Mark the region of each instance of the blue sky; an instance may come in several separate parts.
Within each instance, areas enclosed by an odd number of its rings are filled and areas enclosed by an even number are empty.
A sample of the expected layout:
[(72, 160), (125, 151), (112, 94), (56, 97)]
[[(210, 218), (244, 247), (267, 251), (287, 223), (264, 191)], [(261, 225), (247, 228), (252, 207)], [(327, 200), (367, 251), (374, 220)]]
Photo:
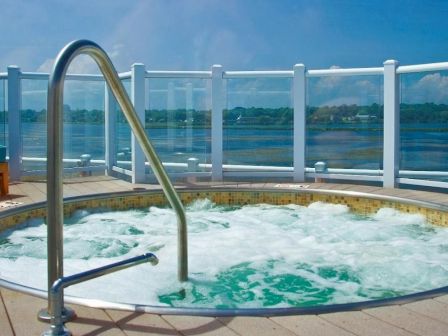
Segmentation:
[[(378, 0), (207, 0), (40, 0), (0, 0), (0, 72), (5, 72), (8, 65), (19, 65), (23, 71), (50, 72), (56, 54), (65, 44), (75, 39), (86, 38), (97, 42), (109, 53), (118, 71), (128, 71), (134, 62), (143, 62), (149, 70), (208, 70), (212, 64), (222, 64), (226, 70), (292, 69), (294, 64), (303, 63), (310, 69), (321, 69), (333, 67), (379, 67), (388, 59), (395, 59), (405, 65), (448, 61), (448, 0), (410, 0), (406, 1)], [(309, 103), (316, 106), (326, 105), (382, 103), (382, 76), (364, 77), (326, 77), (309, 80)], [(228, 80), (228, 96), (227, 107), (250, 106), (278, 107), (291, 105), (290, 80)], [(427, 102), (448, 103), (448, 73), (423, 74), (406, 81), (402, 94), (406, 102), (415, 103)], [(65, 100), (74, 108), (103, 108), (103, 92), (102, 85), (79, 83), (66, 84), (70, 89)], [(23, 94), (22, 107), (40, 110), (46, 106), (46, 82), (26, 81), (22, 83)], [(169, 98), (166, 93), (168, 81), (152, 80), (148, 107), (162, 109), (167, 107)], [(207, 84), (198, 80), (194, 85), (194, 109), (208, 109)], [(69, 71), (78, 73), (99, 72), (96, 66), (89, 57), (78, 57)], [(173, 83), (176, 87), (175, 108), (185, 108), (187, 82), (180, 80)]]
[[(110, 54), (119, 71), (127, 71), (133, 62), (144, 62), (149, 69), (194, 70), (207, 69), (213, 64), (221, 64), (228, 70), (279, 69), (290, 69), (295, 63), (302, 62), (310, 69), (327, 68), (331, 66), (352, 67), (381, 66), (386, 59), (398, 59), (402, 65), (448, 61), (448, 1), (430, 0), (389, 1), (377, 0), (327, 0), (315, 1), (307, 0), (156, 0), (136, 1), (114, 0), (44, 0), (40, 1), (0, 0), (0, 72), (6, 71), (7, 65), (16, 64), (26, 71), (48, 71), (57, 52), (69, 41), (80, 38), (92, 39), (105, 48)], [(89, 60), (81, 59), (74, 66), (74, 71), (91, 71), (95, 68)]]

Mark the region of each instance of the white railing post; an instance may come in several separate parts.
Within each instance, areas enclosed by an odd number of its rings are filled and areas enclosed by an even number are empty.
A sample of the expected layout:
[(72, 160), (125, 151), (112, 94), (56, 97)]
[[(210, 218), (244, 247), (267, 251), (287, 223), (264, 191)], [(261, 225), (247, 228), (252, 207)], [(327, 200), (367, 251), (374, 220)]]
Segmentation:
[(8, 87), (7, 85), (8, 92), (7, 96), (8, 100), (8, 104), (7, 108), (8, 112), (8, 138), (9, 160), (9, 177), (12, 181), (20, 179), (21, 173), (22, 141), (22, 137), (20, 123), (21, 97), (21, 82), (20, 78), (21, 72), (19, 67), (15, 66), (10, 66), (7, 68), (8, 74)]
[(223, 80), (223, 67), (220, 65), (213, 65), (211, 69), (212, 73), (211, 86), (211, 100), (212, 104), (211, 119), (211, 152), (212, 174), (212, 181), (221, 181), (223, 177), (223, 110), (225, 106), (225, 101)]
[[(168, 82), (167, 95), (167, 131), (168, 149), (172, 152), (174, 151), (175, 139), (175, 131), (174, 127), (175, 123), (175, 89), (174, 82)], [(173, 154), (175, 153), (170, 153)]]
[(306, 89), (305, 66), (301, 64), (294, 65), (293, 90), (293, 105), (294, 109), (293, 126), (293, 160), (294, 170), (293, 177), (294, 181), (299, 182), (305, 181), (305, 155), (306, 133)]
[(400, 124), (399, 101), (399, 78), (396, 72), (398, 65), (398, 61), (392, 60), (387, 60), (384, 64), (384, 133), (383, 156), (383, 187), (394, 188), (397, 186), (396, 179), (398, 177), (399, 165), (400, 143)]
[(186, 148), (188, 153), (191, 153), (193, 148), (193, 131), (192, 126), (193, 128), (193, 87), (192, 83), (187, 83), (186, 86), (186, 107), (185, 105), (186, 111)]
[[(136, 63), (132, 65), (131, 76), (131, 99), (138, 117), (144, 126), (145, 124), (145, 73), (146, 75), (145, 65), (140, 63)], [(131, 138), (132, 164), (132, 183), (141, 183), (145, 181), (145, 156), (135, 136), (132, 133)]]
[(106, 174), (111, 176), (113, 166), (115, 165), (116, 160), (116, 140), (117, 136), (116, 131), (116, 127), (115, 123), (117, 122), (116, 117), (117, 113), (116, 108), (116, 102), (114, 97), (107, 83), (105, 81), (105, 154)]

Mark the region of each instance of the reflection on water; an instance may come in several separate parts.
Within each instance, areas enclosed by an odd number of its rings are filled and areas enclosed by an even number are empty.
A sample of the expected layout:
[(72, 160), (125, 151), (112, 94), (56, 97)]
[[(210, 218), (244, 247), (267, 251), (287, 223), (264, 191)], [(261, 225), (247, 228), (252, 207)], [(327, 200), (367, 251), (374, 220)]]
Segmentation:
[[(381, 124), (357, 124), (352, 126), (345, 124), (312, 124), (307, 129), (306, 153), (307, 167), (313, 167), (316, 161), (327, 161), (328, 167), (335, 168), (382, 169), (382, 161), (383, 133)], [(293, 163), (293, 129), (240, 129), (224, 128), (223, 133), (224, 164), (264, 165), (292, 167)], [(406, 124), (401, 127), (401, 169), (412, 170), (427, 170), (448, 171), (448, 134), (445, 124)], [(200, 163), (209, 163), (211, 148), (211, 130), (207, 128), (193, 128), (189, 133), (184, 129), (166, 129), (155, 128), (147, 130), (162, 160), (168, 162), (186, 162), (189, 157), (197, 157)], [(87, 152), (94, 159), (104, 159), (104, 125), (68, 124), (65, 129), (64, 157), (76, 159)], [(22, 123), (23, 143), (23, 156), (46, 157), (46, 123)], [(117, 132), (117, 140), (121, 146), (130, 147), (129, 127), (118, 123)], [(185, 140), (191, 134), (191, 143)]]

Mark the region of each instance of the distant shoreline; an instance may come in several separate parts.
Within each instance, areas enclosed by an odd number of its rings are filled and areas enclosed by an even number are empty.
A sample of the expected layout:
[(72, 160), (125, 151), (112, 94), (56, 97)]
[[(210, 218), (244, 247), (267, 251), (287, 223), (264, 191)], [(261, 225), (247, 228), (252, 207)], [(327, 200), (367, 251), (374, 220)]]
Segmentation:
[[(372, 132), (383, 131), (383, 128), (381, 124), (372, 125), (360, 123), (334, 123), (326, 125), (317, 125), (307, 124), (306, 129), (308, 131), (370, 131)], [(408, 124), (404, 124), (400, 129), (400, 131), (409, 131), (438, 132), (448, 132), (448, 125), (445, 123), (410, 123)], [(288, 127), (284, 125), (227, 125), (223, 124), (223, 129), (240, 130), (276, 130), (293, 131), (292, 125)], [(177, 129), (175, 130), (190, 129), (186, 126), (173, 125), (175, 127), (169, 127), (165, 124), (152, 125), (147, 123), (144, 129)], [(104, 126), (104, 122), (81, 122), (65, 121), (64, 125), (79, 125)], [(211, 126), (201, 125), (191, 125), (191, 129), (211, 129)], [(25, 123), (32, 124), (38, 124), (43, 125), (47, 122), (37, 121), (39, 122), (25, 121)], [(126, 122), (116, 122), (120, 125), (126, 125)]]

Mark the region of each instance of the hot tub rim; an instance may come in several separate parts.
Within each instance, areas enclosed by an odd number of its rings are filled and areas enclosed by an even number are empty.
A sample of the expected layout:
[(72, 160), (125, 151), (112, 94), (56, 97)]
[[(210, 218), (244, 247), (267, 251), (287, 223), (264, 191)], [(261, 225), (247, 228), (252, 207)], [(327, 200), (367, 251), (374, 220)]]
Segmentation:
[[(236, 309), (179, 307), (158, 306), (115, 302), (65, 295), (65, 302), (94, 308), (119, 310), (170, 315), (205, 316), (223, 317), (236, 316), (258, 316), (262, 317), (277, 316), (320, 314), (347, 311), (355, 311), (377, 307), (404, 304), (448, 294), (448, 285), (438, 288), (391, 298), (364, 301), (347, 303), (300, 307), (270, 308), (240, 308)], [(247, 192), (292, 193), (308, 194), (331, 195), (353, 197), (405, 204), (440, 211), (448, 212), (448, 206), (438, 203), (395, 196), (384, 195), (353, 191), (324, 189), (300, 189), (280, 187), (257, 188), (239, 187), (225, 187), (201, 188), (184, 188), (176, 190), (180, 193), (209, 192)], [(135, 190), (115, 192), (107, 192), (64, 198), (64, 204), (68, 204), (96, 199), (110, 199), (120, 197), (140, 195), (151, 195), (162, 194), (162, 189), (153, 189), (149, 190)], [(47, 291), (23, 285), (4, 279), (0, 277), (0, 287), (37, 297), (47, 299)], [(0, 212), (0, 219), (19, 214), (22, 212), (44, 208), (47, 201), (43, 201), (30, 204), (22, 205), (9, 209)]]
[[(219, 187), (213, 188), (184, 188), (175, 190), (180, 194), (184, 193), (203, 192), (251, 192), (288, 193), (310, 194), (342, 196), (353, 197), (405, 204), (435, 210), (448, 212), (448, 205), (427, 201), (412, 199), (403, 197), (354, 191), (323, 189), (311, 189), (277, 188), (255, 188), (245, 187), (243, 188)], [(156, 189), (138, 190), (99, 193), (77, 196), (72, 196), (64, 198), (64, 204), (68, 204), (96, 199), (103, 200), (127, 196), (144, 195), (163, 195), (162, 189)], [(46, 207), (47, 201), (41, 201), (34, 203), (15, 206), (0, 212), (0, 219), (21, 213), (21, 212), (39, 209)]]

